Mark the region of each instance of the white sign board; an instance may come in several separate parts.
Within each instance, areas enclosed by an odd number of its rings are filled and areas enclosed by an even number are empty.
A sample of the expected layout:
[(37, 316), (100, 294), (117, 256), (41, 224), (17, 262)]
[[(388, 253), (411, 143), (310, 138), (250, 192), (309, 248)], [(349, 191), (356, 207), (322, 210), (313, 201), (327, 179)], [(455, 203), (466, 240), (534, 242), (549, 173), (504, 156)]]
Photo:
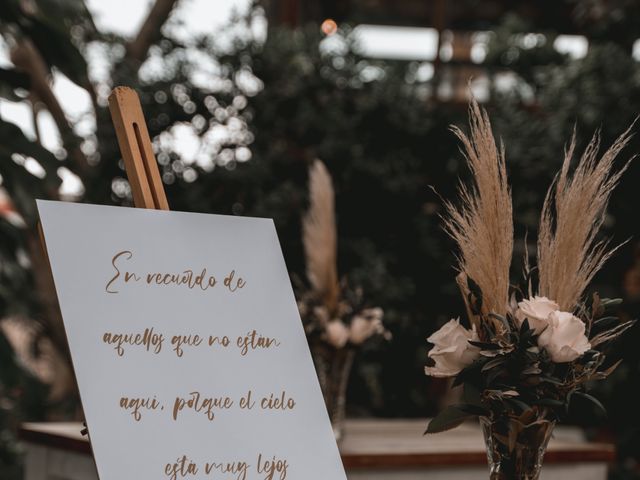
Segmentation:
[(271, 220), (39, 201), (38, 208), (100, 480), (216, 479), (235, 480), (345, 480), (345, 476), (308, 347), (274, 226)]

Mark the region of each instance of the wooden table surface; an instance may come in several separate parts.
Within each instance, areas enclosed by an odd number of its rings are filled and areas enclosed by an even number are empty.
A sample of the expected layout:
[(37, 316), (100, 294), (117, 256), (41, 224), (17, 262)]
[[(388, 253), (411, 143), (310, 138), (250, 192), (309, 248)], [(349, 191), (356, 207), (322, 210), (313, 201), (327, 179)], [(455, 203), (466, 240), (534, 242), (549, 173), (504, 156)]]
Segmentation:
[[(341, 446), (342, 457), (346, 468), (393, 467), (409, 467), (464, 465), (486, 465), (486, 453), (481, 432), (478, 424), (474, 423), (465, 424), (453, 430), (434, 435), (422, 436), (428, 420), (377, 420), (352, 420), (347, 423), (346, 434)], [(578, 428), (558, 427), (555, 432), (545, 456), (545, 463), (567, 463), (612, 462), (615, 458), (615, 450), (612, 445), (588, 443), (584, 441), (582, 433)]]
[[(479, 426), (474, 423), (465, 424), (453, 430), (435, 435), (422, 436), (428, 420), (396, 420), (373, 419), (369, 420), (349, 420), (346, 424), (344, 439), (341, 443), (340, 448), (344, 464), (347, 469), (439, 467), (454, 465), (486, 465), (486, 454)], [(545, 458), (545, 463), (611, 463), (615, 458), (614, 446), (607, 444), (597, 444), (585, 442), (579, 429), (567, 427), (557, 427)], [(27, 443), (89, 455), (91, 451), (87, 437), (81, 435), (81, 423), (26, 423), (21, 430), (21, 439)]]

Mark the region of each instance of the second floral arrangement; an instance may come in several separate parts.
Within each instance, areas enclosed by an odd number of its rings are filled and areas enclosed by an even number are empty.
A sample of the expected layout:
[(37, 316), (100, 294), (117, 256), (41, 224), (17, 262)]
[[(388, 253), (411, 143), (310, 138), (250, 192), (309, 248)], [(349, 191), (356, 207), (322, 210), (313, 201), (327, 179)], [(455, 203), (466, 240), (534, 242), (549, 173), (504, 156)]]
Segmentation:
[(316, 159), (309, 170), (309, 208), (302, 222), (306, 265), (309, 288), (300, 288), (298, 305), (336, 438), (342, 437), (346, 405), (346, 393), (348, 381), (357, 350), (366, 342), (376, 337), (388, 339), (390, 334), (383, 325), (383, 312), (381, 308), (367, 305), (361, 287), (352, 288), (345, 277), (339, 280), (337, 260), (337, 227), (335, 215), (335, 196), (331, 176), (323, 163)]

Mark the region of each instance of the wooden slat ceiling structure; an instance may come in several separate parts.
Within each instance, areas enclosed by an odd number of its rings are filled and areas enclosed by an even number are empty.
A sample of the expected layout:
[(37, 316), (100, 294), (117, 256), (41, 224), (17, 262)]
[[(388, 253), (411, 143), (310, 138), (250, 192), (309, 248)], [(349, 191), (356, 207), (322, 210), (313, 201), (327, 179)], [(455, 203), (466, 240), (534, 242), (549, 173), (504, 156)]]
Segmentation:
[(535, 30), (550, 30), (567, 34), (582, 34), (584, 29), (575, 19), (575, 10), (577, 3), (557, 0), (366, 0), (263, 0), (270, 20), (279, 24), (297, 25), (309, 22), (319, 22), (330, 17), (338, 22), (363, 23), (386, 25), (430, 27), (463, 31), (477, 31), (486, 30), (499, 23), (505, 14), (514, 13), (528, 20)]
[(434, 60), (436, 86), (432, 98), (447, 101), (467, 103), (469, 79), (480, 80), (487, 79), (487, 73), (482, 65), (475, 64), (471, 57), (472, 39), (475, 32), (491, 31), (502, 24), (506, 15), (516, 15), (525, 21), (529, 32), (551, 32), (559, 34), (584, 36), (589, 39), (604, 38), (608, 41), (613, 41), (631, 50), (638, 37), (636, 26), (640, 24), (640, 2), (626, 2), (622, 0), (261, 0), (270, 24), (295, 27), (311, 23), (319, 25), (328, 18), (340, 23), (433, 28), (440, 32), (437, 51), (442, 52), (441, 47), (447, 43), (452, 53), (445, 61), (440, 53)]

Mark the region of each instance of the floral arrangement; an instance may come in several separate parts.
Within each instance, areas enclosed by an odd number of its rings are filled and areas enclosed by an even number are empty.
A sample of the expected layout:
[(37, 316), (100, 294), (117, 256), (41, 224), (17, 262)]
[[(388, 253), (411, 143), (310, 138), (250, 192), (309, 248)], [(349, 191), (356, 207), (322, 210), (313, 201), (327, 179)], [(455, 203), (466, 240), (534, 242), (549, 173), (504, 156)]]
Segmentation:
[(331, 177), (324, 164), (316, 159), (309, 170), (309, 208), (302, 222), (307, 274), (309, 288), (298, 288), (298, 306), (314, 359), (321, 386), (337, 440), (341, 438), (345, 412), (347, 383), (357, 349), (373, 337), (388, 339), (390, 334), (383, 325), (383, 309), (366, 305), (361, 288), (351, 288), (346, 279), (338, 280), (337, 257), (337, 232), (334, 207), (335, 197)]
[(456, 427), (471, 417), (479, 416), (487, 445), (492, 479), (538, 479), (544, 451), (554, 426), (576, 398), (586, 399), (602, 409), (600, 402), (588, 393), (588, 382), (606, 378), (621, 362), (612, 363), (606, 356), (612, 342), (632, 326), (634, 321), (621, 322), (612, 312), (620, 300), (601, 299), (597, 294), (586, 296), (585, 290), (596, 273), (616, 249), (597, 238), (611, 193), (629, 163), (614, 171), (614, 160), (630, 139), (629, 129), (599, 158), (599, 134), (595, 135), (570, 174), (575, 148), (575, 133), (566, 152), (562, 167), (548, 191), (542, 208), (537, 245), (537, 265), (532, 268), (526, 251), (521, 286), (511, 285), (509, 276), (513, 252), (513, 226), (511, 193), (507, 178), (504, 148), (497, 148), (486, 112), (473, 100), (470, 106), (470, 137), (454, 126), (453, 131), (461, 141), (474, 183), (459, 186), (460, 206), (446, 202), (445, 228), (459, 247), (457, 282), (466, 304), (469, 328), (458, 319), (451, 320), (426, 340), (433, 344), (425, 374), (436, 377), (454, 377), (453, 386), (462, 385), (462, 402), (446, 408), (429, 423), (426, 433), (435, 433)]
[(314, 343), (321, 342), (334, 349), (358, 346), (374, 336), (382, 336), (388, 338), (389, 334), (383, 326), (383, 310), (378, 307), (367, 307), (364, 302), (362, 288), (350, 288), (346, 279), (338, 280), (337, 261), (337, 234), (334, 203), (334, 192), (331, 177), (324, 164), (319, 160), (315, 160), (309, 170), (309, 192), (310, 206), (303, 220), (303, 242), (305, 253), (308, 280), (311, 288), (300, 293), (298, 305), (308, 338)]

